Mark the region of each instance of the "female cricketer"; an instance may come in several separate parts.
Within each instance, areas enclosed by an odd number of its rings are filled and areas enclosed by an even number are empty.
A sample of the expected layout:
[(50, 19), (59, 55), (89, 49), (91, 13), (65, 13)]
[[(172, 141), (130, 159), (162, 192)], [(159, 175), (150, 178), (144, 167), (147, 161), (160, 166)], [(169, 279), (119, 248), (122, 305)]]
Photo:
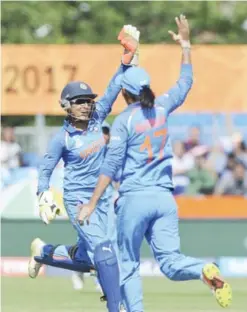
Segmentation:
[(46, 244), (37, 237), (31, 244), (31, 259), (29, 263), (29, 274), (33, 279), (37, 276), (42, 264), (47, 264), (53, 266), (81, 272), (87, 272), (93, 269), (97, 272), (98, 278), (107, 302), (109, 312), (118, 312), (120, 308), (119, 270), (115, 251), (111, 242), (107, 237), (107, 217), (109, 202), (109, 191), (102, 195), (92, 216), (92, 222), (87, 228), (80, 226), (77, 220), (78, 204), (88, 202), (96, 185), (105, 154), (106, 146), (102, 131), (102, 123), (109, 113), (121, 89), (121, 81), (124, 72), (130, 69), (132, 65), (136, 65), (137, 60), (138, 42), (140, 32), (134, 27), (126, 24), (118, 37), (125, 49), (121, 66), (113, 77), (103, 96), (95, 102), (96, 95), (88, 84), (80, 81), (72, 82), (65, 86), (61, 94), (60, 104), (67, 114), (64, 124), (60, 130), (51, 141), (40, 168), (38, 184), (38, 196), (41, 218), (47, 225), (60, 211), (52, 198), (52, 194), (49, 190), (49, 183), (52, 172), (61, 158), (64, 162), (64, 176), (63, 193), (64, 205), (71, 222), (78, 234), (79, 240), (75, 246), (56, 245)]
[(78, 218), (82, 222), (91, 220), (96, 203), (118, 169), (122, 167), (122, 174), (119, 191), (120, 195), (116, 205), (119, 256), (121, 292), (128, 312), (144, 312), (141, 281), (139, 274), (141, 244), (145, 236), (150, 246), (163, 274), (172, 280), (179, 281), (200, 279), (208, 285), (214, 293), (217, 301), (222, 307), (226, 307), (231, 303), (232, 295), (230, 285), (219, 277), (220, 273), (218, 267), (214, 264), (183, 255), (180, 251), (180, 243), (176, 202), (172, 194), (173, 187), (172, 182), (172, 169), (171, 165), (172, 153), (171, 143), (167, 130), (167, 119), (170, 113), (183, 103), (192, 85), (192, 67), (190, 57), (189, 25), (185, 16), (181, 15), (175, 19), (178, 27), (178, 34), (169, 31), (173, 39), (182, 45), (182, 61), (180, 77), (175, 86), (165, 94), (155, 98), (154, 94), (150, 87), (150, 77), (143, 68), (132, 68), (124, 73), (122, 84), (122, 93), (128, 106), (116, 119), (112, 127), (110, 144), (101, 170), (101, 174), (92, 198), (88, 204), (82, 205)]

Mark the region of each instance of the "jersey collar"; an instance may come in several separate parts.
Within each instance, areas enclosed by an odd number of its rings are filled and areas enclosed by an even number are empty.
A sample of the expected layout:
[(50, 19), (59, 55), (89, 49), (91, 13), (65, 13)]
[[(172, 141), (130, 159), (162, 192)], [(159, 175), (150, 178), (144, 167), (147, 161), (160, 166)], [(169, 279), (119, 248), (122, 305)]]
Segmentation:
[(81, 130), (74, 127), (67, 121), (69, 120), (64, 120), (63, 128), (68, 132), (72, 134), (73, 133), (80, 132), (82, 135), (82, 133), (86, 133), (86, 131), (85, 130)]

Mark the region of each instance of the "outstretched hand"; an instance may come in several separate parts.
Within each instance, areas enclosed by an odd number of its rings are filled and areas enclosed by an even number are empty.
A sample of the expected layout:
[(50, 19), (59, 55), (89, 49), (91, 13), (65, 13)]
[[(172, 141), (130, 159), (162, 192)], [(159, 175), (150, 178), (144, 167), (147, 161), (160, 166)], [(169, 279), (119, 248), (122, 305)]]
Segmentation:
[(168, 32), (172, 37), (173, 40), (181, 45), (185, 42), (189, 42), (190, 38), (190, 32), (189, 25), (188, 21), (185, 16), (181, 14), (180, 16), (175, 18), (176, 23), (178, 28), (178, 32), (177, 34), (170, 30)]

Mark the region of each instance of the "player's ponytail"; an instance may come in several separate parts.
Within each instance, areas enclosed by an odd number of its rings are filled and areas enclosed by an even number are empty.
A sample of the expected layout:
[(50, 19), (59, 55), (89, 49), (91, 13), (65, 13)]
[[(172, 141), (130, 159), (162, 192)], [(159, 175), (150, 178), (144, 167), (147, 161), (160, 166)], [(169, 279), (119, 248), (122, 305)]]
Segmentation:
[(141, 103), (142, 108), (153, 108), (155, 99), (155, 96), (153, 92), (150, 88), (149, 86), (143, 86), (142, 90), (141, 91), (139, 96), (140, 100), (140, 105)]

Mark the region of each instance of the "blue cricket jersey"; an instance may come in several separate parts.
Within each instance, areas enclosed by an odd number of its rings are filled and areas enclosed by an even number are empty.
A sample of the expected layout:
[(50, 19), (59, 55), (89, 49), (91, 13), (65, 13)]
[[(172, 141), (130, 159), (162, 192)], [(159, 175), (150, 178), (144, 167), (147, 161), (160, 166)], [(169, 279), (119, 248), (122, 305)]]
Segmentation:
[[(87, 131), (78, 130), (65, 120), (63, 126), (58, 133), (54, 136), (49, 145), (39, 170), (38, 189), (38, 193), (48, 190), (51, 175), (58, 162), (62, 158), (64, 162), (64, 175), (63, 192), (65, 200), (76, 199), (83, 197), (90, 197), (96, 185), (97, 181), (104, 158), (106, 146), (102, 132), (102, 124), (104, 120), (110, 112), (111, 108), (117, 97), (121, 89), (121, 76), (128, 67), (122, 64), (112, 79), (109, 84), (104, 95), (97, 101), (95, 113), (89, 123)], [(106, 191), (102, 198), (109, 196)]]
[(193, 79), (192, 66), (184, 63), (181, 67), (180, 77), (175, 86), (171, 88), (168, 92), (156, 98), (154, 108), (150, 109), (143, 109), (139, 102), (129, 105), (115, 120), (111, 130), (111, 137), (106, 156), (100, 173), (113, 178), (118, 170), (122, 168), (121, 184), (119, 191), (120, 194), (127, 192), (142, 190), (148, 188), (158, 188), (173, 189), (171, 160), (173, 156), (172, 148), (167, 127), (167, 119), (170, 113), (183, 103), (192, 85)]

